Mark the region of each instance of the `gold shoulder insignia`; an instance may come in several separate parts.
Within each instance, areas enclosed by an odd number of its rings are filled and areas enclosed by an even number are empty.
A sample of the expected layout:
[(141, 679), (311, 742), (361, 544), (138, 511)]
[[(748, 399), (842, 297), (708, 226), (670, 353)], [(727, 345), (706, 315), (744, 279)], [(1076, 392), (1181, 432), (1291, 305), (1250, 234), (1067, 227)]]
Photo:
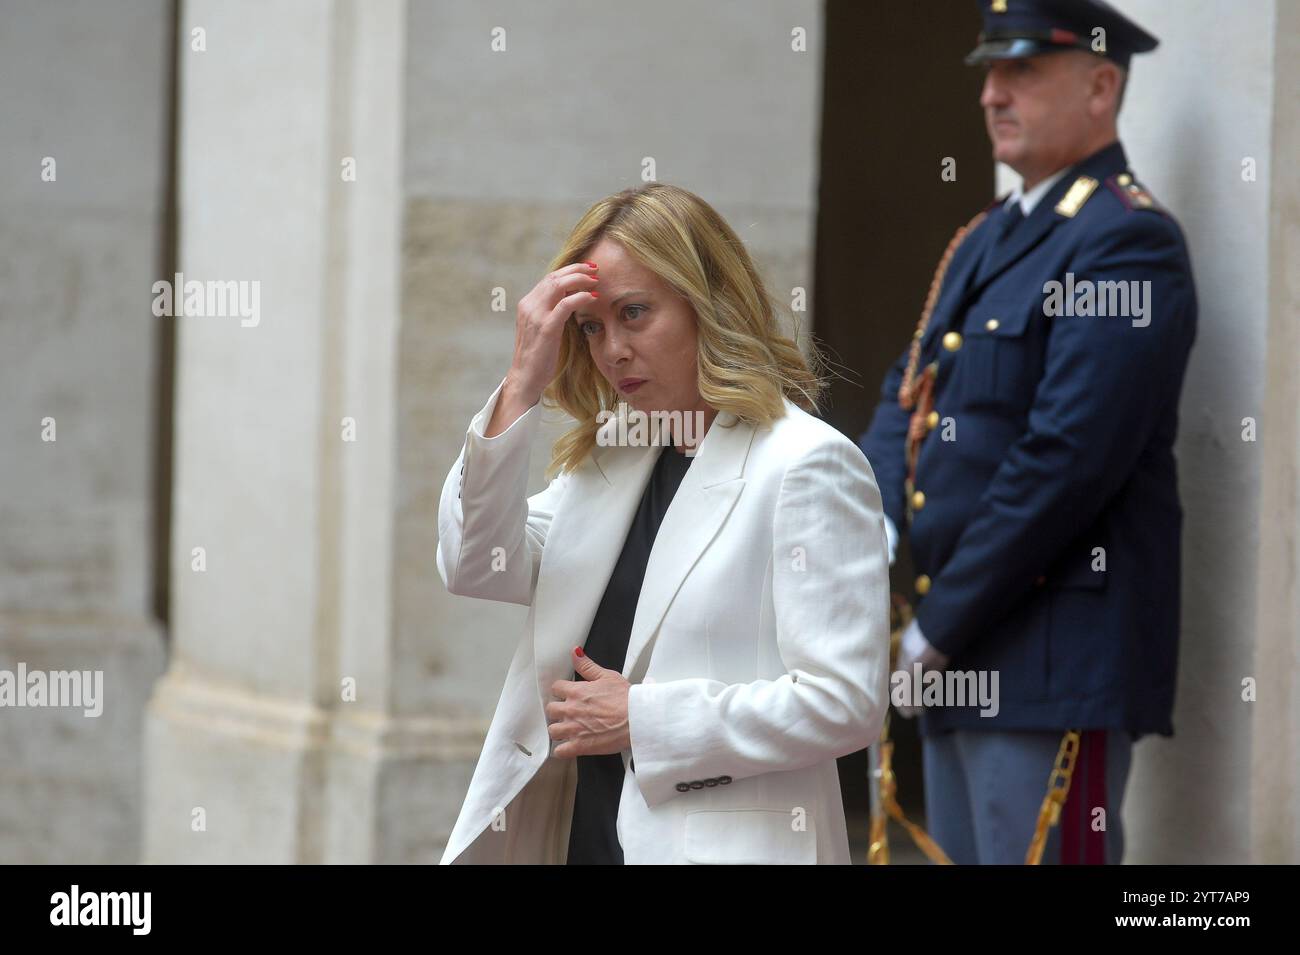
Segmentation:
[(1097, 180), (1088, 176), (1079, 176), (1055, 207), (1056, 212), (1066, 217), (1074, 217), (1092, 194), (1099, 184)]
[(1136, 181), (1131, 173), (1124, 172), (1106, 181), (1128, 209), (1153, 209), (1157, 211), (1162, 211), (1159, 205), (1145, 188)]

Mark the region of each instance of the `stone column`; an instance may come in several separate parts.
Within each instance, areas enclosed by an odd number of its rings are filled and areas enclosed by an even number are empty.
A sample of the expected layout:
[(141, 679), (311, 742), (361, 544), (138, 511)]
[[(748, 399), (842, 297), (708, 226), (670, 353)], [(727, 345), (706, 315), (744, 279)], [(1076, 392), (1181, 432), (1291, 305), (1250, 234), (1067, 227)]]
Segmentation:
[(1300, 683), (1300, 455), (1300, 381), (1295, 368), (1300, 355), (1300, 172), (1294, 158), (1300, 154), (1300, 122), (1293, 92), (1300, 87), (1300, 9), (1293, 3), (1277, 3), (1274, 31), (1272, 125), (1268, 246), (1269, 299), (1264, 401), (1260, 422), (1260, 453), (1262, 461), (1257, 622), (1253, 660), (1246, 674), (1257, 680), (1257, 697), (1253, 705), (1250, 775), (1251, 859), (1254, 863), (1289, 864), (1300, 862)]
[(180, 9), (179, 266), (186, 282), (238, 282), (252, 313), (177, 317), (174, 522), (171, 546), (174, 653), (149, 705), (146, 862), (397, 862), (419, 818), (392, 814), (384, 804), (384, 784), (420, 746), (428, 724), (393, 716), (390, 691), (397, 669), (391, 609), (401, 132), (405, 5), (401, 0), (189, 2)]

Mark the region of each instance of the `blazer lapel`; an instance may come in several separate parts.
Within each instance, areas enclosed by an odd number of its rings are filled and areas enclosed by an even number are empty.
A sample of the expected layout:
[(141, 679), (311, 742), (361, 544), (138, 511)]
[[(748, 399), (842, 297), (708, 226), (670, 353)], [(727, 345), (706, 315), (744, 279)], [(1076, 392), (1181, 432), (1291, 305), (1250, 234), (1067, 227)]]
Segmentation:
[[(550, 685), (572, 677), (571, 647), (584, 641), (624, 543), (660, 449), (657, 445), (643, 448), (600, 446), (574, 472), (561, 510), (548, 535), (534, 600), (534, 648), (538, 695), (543, 705), (551, 699)], [(745, 482), (741, 476), (755, 429), (727, 412), (717, 414), (662, 521), (648, 561), (622, 674), (629, 679), (652, 643), (651, 638), (685, 578), (725, 522)], [(607, 437), (612, 440), (615, 421), (609, 422)]]
[(973, 297), (994, 278), (1020, 259), (1048, 235), (1055, 226), (1067, 218), (1055, 210), (1056, 204), (1075, 181), (1068, 173), (1053, 186), (1024, 221), (1014, 229), (1004, 242), (989, 249), (986, 261), (979, 267), (975, 280), (967, 291), (965, 298)]
[[(954, 255), (954, 260), (943, 278), (939, 298), (924, 335), (923, 348), (928, 350), (932, 339), (948, 326), (948, 316), (965, 302), (978, 268), (987, 256), (995, 232), (986, 220), (965, 239)], [(997, 212), (995, 207), (988, 212)]]
[[(571, 648), (584, 642), (658, 456), (659, 447), (614, 447), (600, 444), (573, 473), (562, 507), (548, 534), (534, 599), (534, 649), (539, 697), (543, 705), (551, 700), (550, 687), (557, 680), (572, 679)], [(608, 442), (613, 440), (618, 419), (612, 419), (602, 430)]]
[(651, 550), (626, 654), (623, 676), (633, 683), (640, 682), (648, 663), (654, 635), (682, 583), (727, 520), (746, 481), (741, 477), (756, 428), (728, 413), (719, 413), (705, 436), (664, 517)]
[(1057, 181), (1035, 207), (1030, 216), (1013, 231), (1003, 245), (989, 250), (991, 258), (978, 268), (975, 280), (966, 290), (961, 299), (962, 306), (972, 299), (995, 278), (1039, 244), (1056, 226), (1072, 217), (1077, 209), (1067, 213), (1058, 210), (1058, 204), (1076, 184), (1082, 175), (1095, 179), (1094, 189), (1111, 174), (1127, 167), (1127, 160), (1121, 144), (1117, 140), (1078, 163)]

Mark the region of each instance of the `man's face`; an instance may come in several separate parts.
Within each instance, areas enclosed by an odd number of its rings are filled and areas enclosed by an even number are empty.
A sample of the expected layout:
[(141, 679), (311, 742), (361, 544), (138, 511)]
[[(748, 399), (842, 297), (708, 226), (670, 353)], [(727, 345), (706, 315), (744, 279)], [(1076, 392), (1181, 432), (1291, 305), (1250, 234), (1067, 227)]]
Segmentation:
[(1094, 74), (1105, 62), (1082, 51), (1061, 51), (1024, 58), (993, 61), (989, 64), (980, 100), (995, 160), (1005, 163), (1028, 179), (1039, 179), (1078, 160), (1097, 119), (1102, 115), (1104, 92), (1100, 100)]

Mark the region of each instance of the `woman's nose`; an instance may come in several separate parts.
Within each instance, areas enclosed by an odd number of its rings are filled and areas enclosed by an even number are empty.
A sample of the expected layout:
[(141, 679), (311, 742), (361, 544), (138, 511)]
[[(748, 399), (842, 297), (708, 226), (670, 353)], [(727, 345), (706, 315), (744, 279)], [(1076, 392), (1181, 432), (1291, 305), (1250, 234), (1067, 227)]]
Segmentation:
[(603, 347), (604, 351), (603, 355), (605, 363), (612, 366), (625, 361), (631, 357), (630, 343), (625, 332), (621, 330), (610, 330), (604, 337)]

